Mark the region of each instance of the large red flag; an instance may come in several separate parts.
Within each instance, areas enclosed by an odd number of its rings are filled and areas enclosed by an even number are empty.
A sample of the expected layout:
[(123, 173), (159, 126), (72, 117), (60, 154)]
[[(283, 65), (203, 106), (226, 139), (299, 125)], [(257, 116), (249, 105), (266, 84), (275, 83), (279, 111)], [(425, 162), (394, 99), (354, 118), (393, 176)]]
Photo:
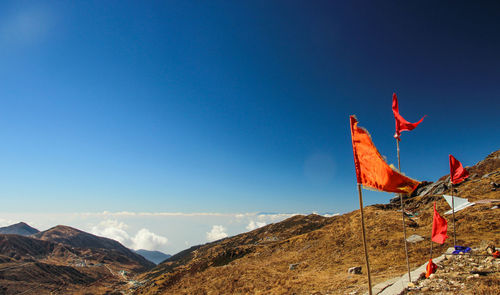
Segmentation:
[(461, 182), (466, 179), (469, 175), (468, 171), (464, 169), (461, 163), (450, 154), (449, 156), (450, 168), (450, 179), (453, 184), (457, 184)]
[(443, 244), (448, 237), (447, 234), (447, 220), (442, 217), (439, 214), (436, 210), (436, 204), (434, 201), (434, 211), (432, 229), (432, 241), (433, 241), (437, 243)]
[(397, 193), (411, 193), (418, 186), (419, 182), (403, 175), (387, 164), (374, 145), (369, 134), (364, 128), (358, 127), (358, 123), (355, 116), (350, 116), (351, 133), (355, 166), (357, 178), (357, 182), (365, 186), (381, 191)]
[(425, 117), (425, 116), (421, 118), (418, 122), (414, 123), (411, 123), (406, 120), (399, 114), (399, 110), (397, 97), (395, 93), (393, 93), (393, 99), (392, 108), (395, 119), (396, 131), (394, 137), (400, 140), (401, 131), (411, 131), (421, 123)]

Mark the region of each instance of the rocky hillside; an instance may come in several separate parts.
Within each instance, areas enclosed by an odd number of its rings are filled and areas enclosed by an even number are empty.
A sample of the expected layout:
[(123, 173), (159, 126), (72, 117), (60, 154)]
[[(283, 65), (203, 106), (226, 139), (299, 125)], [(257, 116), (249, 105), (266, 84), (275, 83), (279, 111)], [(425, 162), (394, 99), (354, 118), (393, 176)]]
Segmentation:
[(463, 255), (445, 255), (444, 260), (437, 263), (438, 270), (428, 278), (422, 277), (415, 286), (405, 290), (404, 294), (422, 294), (426, 295), (443, 293), (460, 294), (489, 294), (493, 295), (500, 294), (500, 281), (499, 277), (500, 265), (500, 259), (496, 259), (491, 255), (494, 245), (488, 245), (488, 243), (483, 243), (479, 248), (473, 249), (470, 253)]
[(10, 234), (0, 234), (0, 294), (42, 294), (55, 293), (66, 294), (77, 293), (83, 290), (100, 293), (104, 293), (110, 284), (120, 283), (127, 279), (124, 273), (132, 273), (146, 270), (151, 268), (155, 265), (115, 241), (95, 236), (76, 229), (64, 226), (58, 226), (28, 237)]
[(117, 258), (120, 256), (124, 256), (129, 260), (133, 261), (141, 265), (145, 269), (153, 267), (155, 265), (143, 257), (132, 251), (116, 241), (108, 238), (96, 236), (74, 228), (67, 226), (58, 225), (45, 231), (37, 233), (32, 237), (45, 241), (49, 241), (83, 249), (106, 250), (111, 255)]
[(23, 222), (19, 223), (4, 227), (0, 227), (0, 234), (14, 234), (18, 235), (27, 236), (40, 232), (36, 229)]
[[(293, 217), (282, 222), (266, 226), (250, 232), (211, 243), (190, 248), (172, 257), (151, 271), (139, 276), (140, 286), (133, 288), (134, 294), (279, 294), (363, 294), (367, 289), (360, 225), (360, 214), (358, 210), (343, 215), (327, 218), (315, 215)], [(394, 204), (370, 206), (365, 209), (366, 226), (373, 280), (377, 283), (406, 272), (401, 215)], [(408, 236), (415, 234), (424, 238), (409, 245), (410, 262), (412, 269), (428, 261), (432, 216), (432, 202), (436, 200), (439, 212), (451, 209), (440, 194), (451, 192), (446, 183), (446, 176), (434, 183), (424, 183), (415, 194), (405, 199), (408, 210)], [(486, 240), (499, 245), (500, 211), (488, 203), (475, 205), (456, 213), (457, 244), (475, 246)], [(500, 199), (500, 194), (496, 189), (496, 184), (500, 182), (500, 150), (469, 169), (472, 177), (462, 184), (454, 187), (456, 195), (474, 200), (487, 199)], [(434, 254), (439, 255), (453, 243), (451, 238), (443, 245), (434, 244)], [(348, 274), (347, 269), (354, 266), (362, 266), (363, 275)], [(487, 279), (500, 282), (497, 274)], [(449, 221), (451, 233), (451, 218), (447, 216)]]
[(6, 261), (19, 261), (28, 262), (53, 255), (58, 257), (67, 256), (75, 252), (66, 245), (64, 245), (23, 236), (20, 235), (2, 234), (0, 236), (0, 257), (4, 257)]

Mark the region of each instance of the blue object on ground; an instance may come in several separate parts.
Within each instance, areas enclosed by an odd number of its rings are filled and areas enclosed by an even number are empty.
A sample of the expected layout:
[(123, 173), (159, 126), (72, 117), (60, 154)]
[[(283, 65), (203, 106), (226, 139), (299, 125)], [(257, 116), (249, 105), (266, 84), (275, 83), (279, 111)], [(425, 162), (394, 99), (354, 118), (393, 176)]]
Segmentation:
[(467, 253), (471, 251), (471, 248), (469, 247), (459, 246), (455, 246), (455, 251), (452, 252), (452, 254), (459, 254), (460, 252)]

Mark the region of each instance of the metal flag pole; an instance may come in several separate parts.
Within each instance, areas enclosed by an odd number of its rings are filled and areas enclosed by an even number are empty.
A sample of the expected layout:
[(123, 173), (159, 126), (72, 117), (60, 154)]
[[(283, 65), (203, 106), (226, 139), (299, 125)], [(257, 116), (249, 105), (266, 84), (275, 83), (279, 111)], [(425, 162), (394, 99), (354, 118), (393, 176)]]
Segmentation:
[[(410, 268), (408, 252), (407, 238), (406, 231), (405, 218), (404, 205), (403, 198), (403, 194), (399, 194), (400, 198), (401, 207), (402, 215), (403, 231), (404, 235), (404, 239), (405, 251), (408, 274), (408, 277), (410, 283), (411, 281), (411, 276), (410, 272), (411, 272)], [(400, 155), (399, 140), (400, 139), (396, 138), (397, 145), (397, 149), (398, 167), (399, 172), (401, 172), (400, 163)]]
[[(451, 190), (452, 202), (453, 224), (453, 231), (454, 243), (454, 247), (456, 247), (456, 233), (455, 218), (454, 201), (453, 183), (452, 181), (451, 184)], [(451, 177), (450, 180), (451, 182)]]
[(361, 214), (361, 218), (362, 232), (364, 249), (366, 265), (367, 269), (368, 281), (369, 291), (369, 295), (372, 295), (372, 289), (371, 280), (370, 267), (368, 254), (367, 247), (365, 229), (364, 221), (363, 202), (362, 197), (361, 184), (358, 183), (357, 186), (359, 196), (360, 210)]

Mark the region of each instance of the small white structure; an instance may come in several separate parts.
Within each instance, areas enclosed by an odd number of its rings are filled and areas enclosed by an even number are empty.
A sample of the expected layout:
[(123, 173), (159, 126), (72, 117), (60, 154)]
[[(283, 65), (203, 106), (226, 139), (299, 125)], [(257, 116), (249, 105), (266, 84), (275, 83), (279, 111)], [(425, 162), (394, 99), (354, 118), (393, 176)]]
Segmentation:
[[(454, 211), (457, 212), (475, 204), (474, 202), (469, 202), (468, 199), (464, 198), (456, 197), (455, 195), (454, 200), (455, 206)], [(451, 208), (452, 206), (452, 196), (447, 195), (443, 195), (443, 196), (449, 205)], [(444, 213), (446, 215), (452, 214), (454, 210), (450, 210)]]

